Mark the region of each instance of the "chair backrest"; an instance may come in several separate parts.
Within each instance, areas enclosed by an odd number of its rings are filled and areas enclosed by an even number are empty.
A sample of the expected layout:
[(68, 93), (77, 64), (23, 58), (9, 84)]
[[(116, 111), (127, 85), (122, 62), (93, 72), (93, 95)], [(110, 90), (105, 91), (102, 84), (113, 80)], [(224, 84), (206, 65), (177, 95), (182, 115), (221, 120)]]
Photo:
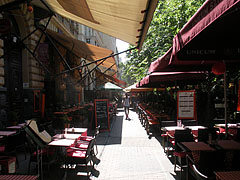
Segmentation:
[(200, 156), (199, 163), (198, 167), (199, 165), (199, 171), (204, 174), (208, 176), (208, 177), (212, 177), (214, 176), (214, 172), (216, 169), (216, 151), (200, 151)]
[(207, 142), (209, 138), (209, 129), (205, 128), (207, 129), (198, 129), (198, 142)]
[(215, 128), (209, 128), (209, 132), (212, 136), (212, 140), (216, 140), (218, 138), (217, 131), (219, 129)]
[(194, 140), (193, 136), (191, 132), (191, 129), (185, 129), (183, 130), (175, 130), (174, 141), (175, 139), (175, 151), (181, 151), (181, 147), (180, 149), (177, 144), (180, 142), (193, 142)]

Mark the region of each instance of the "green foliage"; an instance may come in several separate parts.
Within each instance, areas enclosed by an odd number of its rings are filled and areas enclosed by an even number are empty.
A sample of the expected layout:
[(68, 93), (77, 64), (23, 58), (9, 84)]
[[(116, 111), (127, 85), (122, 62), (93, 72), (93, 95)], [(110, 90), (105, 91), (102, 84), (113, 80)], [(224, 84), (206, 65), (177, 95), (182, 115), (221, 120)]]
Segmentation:
[(125, 63), (126, 64), (121, 63), (120, 66), (122, 73), (123, 73), (122, 78), (130, 85), (141, 80), (141, 79), (147, 75), (148, 69), (151, 63), (152, 62), (164, 54), (165, 54), (168, 49), (172, 46), (172, 42), (173, 38), (203, 3), (206, 0), (161, 0), (159, 2), (154, 15), (141, 51), (135, 50), (127, 53), (127, 56), (130, 60)]

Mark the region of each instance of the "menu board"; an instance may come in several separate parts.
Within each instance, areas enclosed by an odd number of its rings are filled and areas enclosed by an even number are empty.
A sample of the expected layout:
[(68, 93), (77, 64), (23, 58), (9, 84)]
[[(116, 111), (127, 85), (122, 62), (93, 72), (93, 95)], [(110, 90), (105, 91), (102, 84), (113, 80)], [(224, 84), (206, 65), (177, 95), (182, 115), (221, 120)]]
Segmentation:
[(95, 115), (96, 127), (100, 125), (100, 130), (105, 130), (109, 131), (110, 129), (109, 116), (108, 103), (108, 99), (95, 99), (94, 103), (95, 107)]
[(195, 110), (196, 104), (195, 91), (193, 90), (187, 90), (183, 91), (178, 91), (177, 96), (177, 119), (196, 119), (196, 114)]

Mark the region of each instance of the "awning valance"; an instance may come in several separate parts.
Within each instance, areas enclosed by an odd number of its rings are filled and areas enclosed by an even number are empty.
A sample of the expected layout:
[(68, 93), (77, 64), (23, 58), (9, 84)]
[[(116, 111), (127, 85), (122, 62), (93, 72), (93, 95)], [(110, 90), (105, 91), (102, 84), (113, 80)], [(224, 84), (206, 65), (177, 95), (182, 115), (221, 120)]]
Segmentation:
[(51, 9), (62, 16), (97, 30), (104, 33), (122, 40), (137, 46), (141, 48), (143, 42), (148, 29), (156, 7), (158, 2), (157, 0), (110, 0), (106, 1), (100, 0), (83, 0), (79, 1), (69, 0), (67, 1), (63, 0), (45, 0)]
[(211, 0), (207, 0), (203, 5), (173, 39), (173, 46), (172, 55), (171, 59), (170, 64), (189, 64), (192, 62), (196, 64), (197, 63), (202, 65), (207, 64), (213, 64), (217, 61), (224, 61), (230, 63), (240, 59), (240, 55), (239, 50), (240, 49), (239, 42), (240, 38), (239, 34), (240, 28), (236, 24), (240, 17), (240, 0), (223, 0), (219, 1)]
[[(69, 50), (73, 52), (76, 56), (81, 57), (90, 61), (95, 61), (108, 56), (112, 54), (114, 52), (111, 50), (107, 49), (92, 45), (76, 39), (70, 37), (63, 34), (58, 33), (50, 30), (47, 30), (47, 33), (59, 43), (63, 46), (67, 48)], [(117, 72), (117, 66), (114, 57), (111, 57), (106, 59), (100, 66), (100, 70), (102, 66), (103, 71), (108, 68), (111, 67), (111, 70)], [(101, 63), (101, 61), (100, 61), (96, 63)]]
[(144, 92), (159, 91), (163, 91), (166, 89), (164, 88), (147, 88), (149, 87), (143, 88), (137, 87), (137, 84), (139, 83), (136, 83), (124, 89), (125, 92), (133, 92), (131, 93), (138, 92)]
[(149, 69), (149, 72), (167, 71), (174, 70), (172, 71), (207, 70), (211, 70), (212, 64), (218, 63), (219, 61), (223, 61), (226, 63), (231, 63), (239, 61), (240, 57), (239, 45), (240, 39), (239, 33), (240, 29), (236, 24), (240, 18), (240, 0), (223, 0), (219, 1), (211, 0), (207, 0), (202, 6), (173, 39), (173, 45), (166, 54), (161, 57), (152, 63)]
[(145, 77), (138, 83), (138, 87), (162, 87), (166, 85), (170, 85), (187, 84), (196, 84), (200, 80), (204, 80), (206, 79), (206, 75), (205, 72), (199, 72), (194, 71), (190, 72), (155, 72)]

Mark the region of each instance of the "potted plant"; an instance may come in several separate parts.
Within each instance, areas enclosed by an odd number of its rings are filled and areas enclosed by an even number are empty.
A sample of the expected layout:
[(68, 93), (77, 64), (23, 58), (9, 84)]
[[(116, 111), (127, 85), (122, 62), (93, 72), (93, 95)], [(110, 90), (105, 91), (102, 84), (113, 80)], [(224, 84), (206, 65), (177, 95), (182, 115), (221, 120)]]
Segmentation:
[(70, 124), (70, 119), (67, 114), (63, 114), (61, 117), (61, 119), (64, 124), (64, 126), (65, 128), (69, 128)]

